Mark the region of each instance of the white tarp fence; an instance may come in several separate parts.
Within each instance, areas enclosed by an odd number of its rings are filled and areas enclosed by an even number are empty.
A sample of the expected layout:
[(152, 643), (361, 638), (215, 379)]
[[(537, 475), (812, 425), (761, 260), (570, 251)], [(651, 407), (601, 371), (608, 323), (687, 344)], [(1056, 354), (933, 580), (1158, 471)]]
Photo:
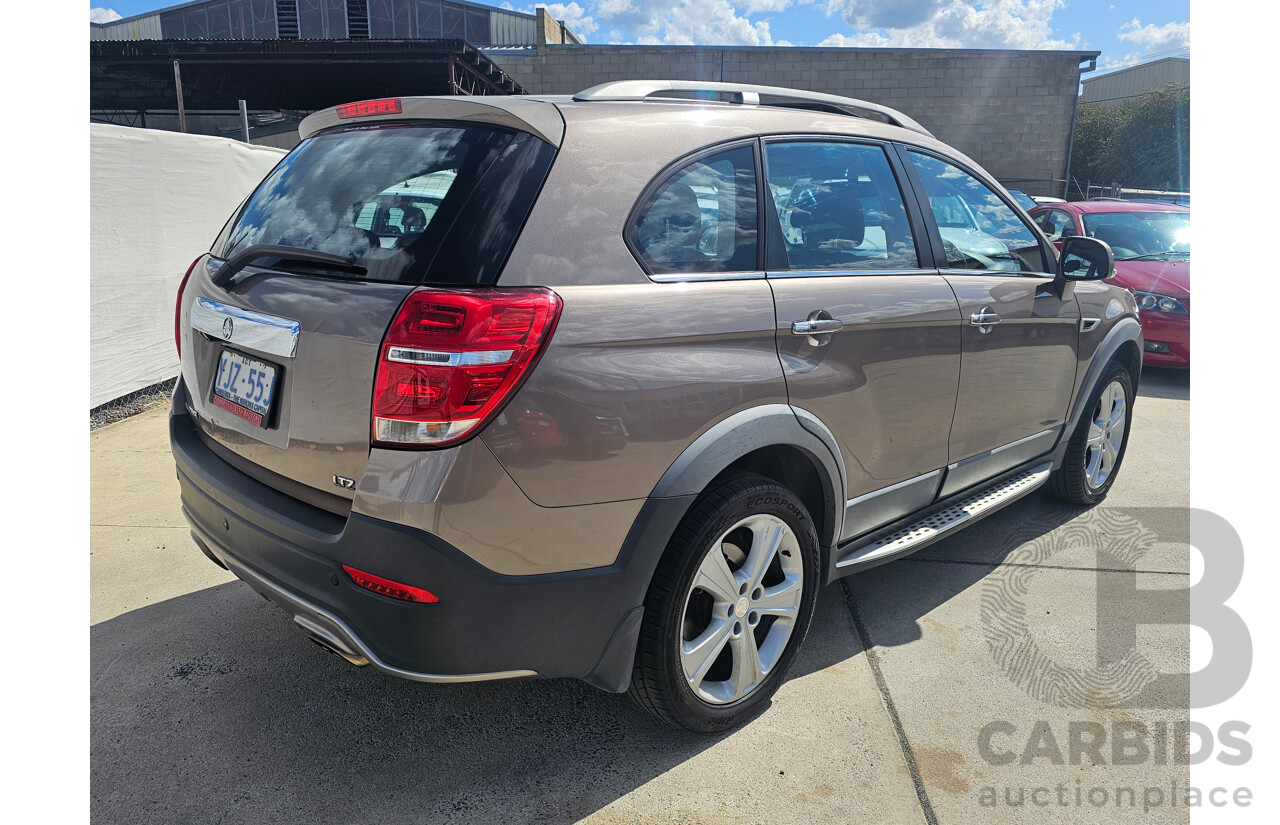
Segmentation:
[(176, 291), (190, 263), (209, 247), (234, 209), (286, 152), (220, 138), (91, 123), (90, 241), (91, 299), (90, 408), (178, 375), (179, 368), (173, 330)]

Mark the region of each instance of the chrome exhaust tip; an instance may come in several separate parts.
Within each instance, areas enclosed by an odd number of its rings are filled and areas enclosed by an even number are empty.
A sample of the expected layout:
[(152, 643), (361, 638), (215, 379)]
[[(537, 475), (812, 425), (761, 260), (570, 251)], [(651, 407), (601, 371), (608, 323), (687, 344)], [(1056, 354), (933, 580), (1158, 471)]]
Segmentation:
[(352, 665), (359, 667), (367, 666), (371, 663), (368, 658), (350, 649), (340, 640), (329, 633), (325, 628), (303, 616), (295, 615), (293, 620), (306, 631), (310, 640), (326, 650), (342, 658)]
[(314, 633), (309, 633), (308, 637), (311, 641), (327, 651), (340, 657), (354, 666), (361, 667), (369, 665), (369, 660), (361, 656), (349, 653), (340, 649), (324, 638)]

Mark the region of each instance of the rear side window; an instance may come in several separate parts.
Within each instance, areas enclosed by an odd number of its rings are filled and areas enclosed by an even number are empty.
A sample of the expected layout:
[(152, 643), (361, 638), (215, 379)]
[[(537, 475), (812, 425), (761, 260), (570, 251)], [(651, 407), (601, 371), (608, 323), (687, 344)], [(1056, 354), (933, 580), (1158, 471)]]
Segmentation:
[(995, 191), (963, 169), (935, 157), (915, 152), (908, 152), (926, 194), (941, 235), (949, 268), (975, 270), (1049, 272), (1037, 237)]
[(781, 223), (789, 268), (793, 270), (863, 270), (910, 269), (919, 268), (915, 245), (899, 187), (882, 147), (832, 141), (774, 142), (766, 145), (768, 183)]
[[(376, 126), (355, 126), (319, 134), (303, 142), (278, 165), (251, 196), (214, 250), (223, 259), (256, 245), (292, 246), (345, 256), (371, 280), (454, 283), (492, 282), (545, 176), (554, 150), (528, 135), (484, 127), (389, 124)], [(474, 237), (484, 224), (494, 224), (497, 230), (483, 233), (485, 258), (457, 248), (460, 238)], [(433, 260), (448, 253), (454, 263), (431, 278)]]
[(676, 171), (654, 190), (637, 212), (628, 232), (628, 242), (651, 274), (735, 272), (757, 270), (757, 224), (755, 160), (752, 145), (741, 145), (696, 160)]

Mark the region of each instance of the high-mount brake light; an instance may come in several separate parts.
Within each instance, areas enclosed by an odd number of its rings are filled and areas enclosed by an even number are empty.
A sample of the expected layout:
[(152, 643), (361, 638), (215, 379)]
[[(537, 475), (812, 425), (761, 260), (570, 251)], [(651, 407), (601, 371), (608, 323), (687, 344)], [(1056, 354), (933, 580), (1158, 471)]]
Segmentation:
[(186, 285), (195, 267), (204, 257), (203, 253), (193, 261), (183, 277), (176, 294), (175, 307), (175, 344), (179, 359), (181, 359), (181, 318), (182, 300)]
[(344, 119), (376, 115), (397, 114), (402, 113), (402, 102), (400, 98), (388, 98), (362, 101), (338, 105), (336, 111), (339, 118)]
[(524, 380), (553, 333), (561, 311), (561, 300), (552, 290), (541, 288), (439, 289), (423, 287), (409, 294), (386, 334), (379, 355), (372, 408), (372, 443), (379, 446), (427, 448), (449, 446), (475, 433), (496, 414)]

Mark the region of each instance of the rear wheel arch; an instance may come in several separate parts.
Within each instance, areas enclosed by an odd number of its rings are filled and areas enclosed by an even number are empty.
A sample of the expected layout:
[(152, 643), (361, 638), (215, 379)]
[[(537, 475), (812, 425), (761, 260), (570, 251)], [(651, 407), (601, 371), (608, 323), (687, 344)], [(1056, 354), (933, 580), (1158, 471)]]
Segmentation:
[[(644, 604), (657, 569), (676, 532), (699, 499), (729, 475), (744, 472), (755, 473), (791, 489), (809, 511), (817, 532), (821, 570), (829, 569), (829, 557), (842, 524), (845, 487), (844, 470), (833, 435), (812, 416), (785, 404), (769, 404), (741, 411), (713, 425), (684, 450), (658, 481), (633, 523), (615, 564), (628, 569), (630, 592), (629, 609), (593, 671), (584, 677), (588, 683), (611, 692), (626, 691), (640, 630), (642, 612), (634, 609)], [(808, 416), (802, 426), (800, 415)]]
[(827, 549), (834, 539), (835, 493), (830, 484), (823, 481), (820, 468), (806, 451), (789, 444), (775, 444), (757, 449), (737, 459), (718, 476), (716, 481), (732, 473), (747, 472), (770, 479), (792, 491), (805, 506), (813, 520), (825, 562)]
[(703, 494), (725, 472), (743, 469), (769, 478), (795, 492), (809, 510), (818, 530), (819, 543), (825, 551), (836, 541), (843, 513), (844, 491), (844, 471), (834, 437), (819, 423), (823, 437), (812, 431), (814, 423), (802, 424), (793, 408), (785, 404), (768, 404), (742, 411), (716, 423), (685, 449), (655, 486), (650, 498)]

